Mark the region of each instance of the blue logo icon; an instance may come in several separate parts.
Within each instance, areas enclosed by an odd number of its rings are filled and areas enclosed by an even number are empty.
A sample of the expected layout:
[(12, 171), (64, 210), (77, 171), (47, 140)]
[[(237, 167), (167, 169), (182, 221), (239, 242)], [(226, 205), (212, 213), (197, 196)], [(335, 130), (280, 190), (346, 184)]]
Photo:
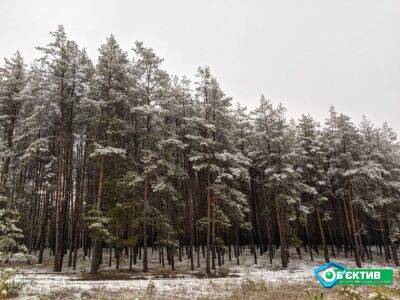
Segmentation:
[(334, 286), (339, 280), (343, 276), (339, 276), (347, 272), (346, 268), (334, 262), (330, 262), (318, 267), (314, 269), (314, 275), (322, 285), (326, 288), (330, 288)]

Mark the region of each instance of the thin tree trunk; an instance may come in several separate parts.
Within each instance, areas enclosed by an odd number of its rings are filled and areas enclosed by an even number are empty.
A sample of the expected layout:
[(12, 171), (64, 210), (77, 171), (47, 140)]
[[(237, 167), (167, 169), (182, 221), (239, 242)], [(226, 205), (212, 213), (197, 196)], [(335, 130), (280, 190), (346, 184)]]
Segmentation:
[(317, 204), (315, 204), (315, 208), (317, 220), (319, 228), (321, 239), (322, 244), (324, 253), (325, 262), (329, 262), (329, 256), (324, 233), (322, 222), (320, 214), (319, 205)]
[(147, 253), (147, 219), (148, 199), (148, 187), (147, 176), (145, 176), (144, 183), (144, 211), (143, 230), (143, 272), (148, 272), (148, 263), (147, 258), (148, 260)]
[(48, 216), (48, 209), (49, 205), (50, 191), (46, 190), (45, 200), (43, 204), (42, 215), (42, 222), (40, 232), (40, 243), (39, 247), (40, 247), (39, 251), (38, 264), (42, 264), (43, 262), (43, 254), (46, 242), (46, 232)]
[[(101, 247), (102, 243), (102, 238), (96, 235), (95, 235), (92, 240), (92, 253), (91, 270), (91, 274), (93, 275), (97, 275), (101, 259), (100, 260), (100, 255), (102, 255)], [(98, 211), (102, 211), (102, 200), (104, 185), (104, 157), (103, 154), (100, 158), (99, 182), (99, 183), (97, 199), (97, 207)]]
[(62, 176), (62, 171), (63, 149), (63, 145), (62, 130), (60, 127), (59, 144), (58, 142), (59, 148), (59, 156), (57, 166), (57, 188), (56, 192), (55, 219), (55, 244), (54, 267), (54, 272), (61, 272), (61, 266), (59, 266), (62, 248), (62, 244), (61, 238), (62, 240), (61, 224), (62, 220), (60, 215), (61, 211)]
[(206, 235), (207, 233), (206, 240), (206, 273), (209, 274), (211, 273), (210, 268), (210, 246), (211, 226), (211, 181), (209, 172), (207, 170), (207, 188), (206, 186), (207, 192), (207, 219), (208, 217), (207, 224), (207, 230)]
[(354, 253), (357, 267), (361, 268), (362, 267), (360, 257), (360, 248), (358, 242), (357, 234), (359, 234), (359, 233), (355, 231), (357, 230), (356, 227), (353, 209), (350, 197), (351, 197), (351, 191), (349, 194), (348, 201), (350, 216), (352, 230), (352, 234), (354, 238), (355, 249)]
[(277, 196), (275, 194), (276, 213), (280, 239), (281, 255), (282, 268), (286, 269), (288, 265), (287, 258), (287, 252), (285, 228), (284, 219), (283, 217), (285, 213), (284, 204), (280, 206), (278, 202)]

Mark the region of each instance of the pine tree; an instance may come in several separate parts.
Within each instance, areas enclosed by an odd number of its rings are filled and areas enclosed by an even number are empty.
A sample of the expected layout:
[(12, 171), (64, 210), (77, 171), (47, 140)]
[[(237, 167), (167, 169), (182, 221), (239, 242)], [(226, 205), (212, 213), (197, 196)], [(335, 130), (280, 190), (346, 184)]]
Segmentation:
[[(122, 148), (122, 141), (125, 124), (123, 123), (127, 108), (126, 99), (127, 92), (126, 87), (128, 80), (128, 62), (127, 54), (121, 49), (112, 34), (103, 45), (99, 49), (100, 54), (96, 68), (95, 78), (92, 96), (97, 103), (100, 112), (94, 124), (96, 141), (93, 145), (93, 151), (90, 157), (98, 161), (98, 186), (93, 214), (101, 216), (101, 212), (108, 210), (105, 187), (107, 183), (106, 173), (108, 173), (108, 164), (112, 164), (119, 163), (114, 159), (120, 156), (125, 156), (126, 150)], [(92, 238), (92, 258), (91, 271), (92, 275), (97, 274), (102, 255), (102, 235), (92, 230), (94, 234)]]
[(169, 77), (167, 73), (161, 69), (162, 59), (157, 56), (151, 48), (147, 48), (140, 42), (136, 42), (134, 50), (137, 57), (133, 69), (135, 81), (137, 85), (137, 105), (131, 108), (132, 116), (137, 119), (136, 129), (140, 134), (140, 140), (141, 144), (137, 144), (136, 153), (137, 153), (138, 171), (143, 180), (143, 204), (142, 214), (143, 226), (142, 230), (143, 236), (143, 271), (147, 273), (148, 267), (147, 249), (148, 245), (148, 224), (151, 213), (150, 197), (152, 196), (149, 189), (156, 175), (157, 163), (156, 165), (157, 154), (154, 150), (157, 144), (158, 137), (156, 124), (158, 120), (159, 107), (165, 98), (169, 83)]
[[(10, 263), (14, 261), (22, 261), (29, 262), (30, 258), (28, 254), (28, 250), (22, 242), (24, 237), (18, 223), (19, 223), (20, 217), (19, 213), (14, 209), (6, 209), (2, 208), (0, 211), (0, 257), (2, 261)], [(3, 204), (8, 200), (3, 196), (1, 196), (0, 200)]]
[(5, 131), (1, 132), (3, 148), (1, 159), (1, 176), (0, 180), (1, 184), (1, 188), (0, 192), (6, 192), (9, 172), (11, 159), (14, 153), (14, 144), (13, 140), (20, 112), (23, 104), (23, 100), (20, 95), (27, 83), (26, 67), (23, 59), (20, 53), (18, 52), (10, 59), (4, 59), (4, 67), (0, 68), (0, 113), (1, 117), (0, 122)]
[[(328, 192), (327, 190), (329, 182), (325, 170), (326, 160), (320, 133), (314, 120), (309, 116), (303, 115), (298, 124), (298, 134), (299, 158), (297, 166), (302, 176), (302, 180), (305, 185), (305, 188), (303, 194), (303, 203), (310, 207), (305, 211), (309, 212), (314, 211), (316, 217), (324, 253), (325, 261), (329, 263), (329, 257), (322, 220), (321, 205), (328, 200), (327, 198)], [(312, 251), (311, 246), (309, 251)]]
[(304, 184), (301, 183), (301, 178), (299, 173), (295, 171), (296, 156), (295, 145), (295, 135), (292, 127), (287, 124), (284, 114), (286, 110), (280, 105), (275, 109), (269, 101), (262, 97), (260, 101), (260, 107), (256, 109), (254, 118), (255, 120), (256, 142), (255, 150), (250, 154), (259, 169), (260, 167), (261, 179), (270, 200), (268, 204), (270, 210), (272, 207), (275, 211), (280, 243), (282, 267), (286, 268), (288, 264), (288, 244), (287, 235), (290, 230), (287, 217), (289, 213), (300, 200), (300, 193), (304, 188)]
[(359, 159), (359, 135), (357, 129), (351, 121), (349, 117), (343, 114), (337, 114), (333, 107), (330, 110), (330, 114), (324, 134), (327, 147), (327, 156), (329, 163), (328, 172), (333, 192), (335, 196), (342, 204), (347, 227), (351, 242), (354, 248), (355, 259), (358, 267), (361, 267), (361, 253), (359, 233), (359, 228), (357, 227), (355, 215), (355, 206), (357, 203), (357, 198), (354, 194), (354, 189), (350, 175), (353, 167), (357, 166)]

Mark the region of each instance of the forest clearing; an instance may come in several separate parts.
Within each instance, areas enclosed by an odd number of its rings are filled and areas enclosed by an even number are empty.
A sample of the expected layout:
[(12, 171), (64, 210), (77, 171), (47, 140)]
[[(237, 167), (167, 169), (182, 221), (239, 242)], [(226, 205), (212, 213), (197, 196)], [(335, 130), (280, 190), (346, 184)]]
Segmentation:
[[(324, 262), (323, 256), (317, 255), (315, 260), (311, 261), (307, 253), (303, 253), (304, 257), (300, 260), (293, 248), (288, 269), (282, 269), (277, 258), (270, 266), (269, 260), (265, 255), (260, 257), (257, 264), (254, 264), (253, 257), (248, 249), (243, 249), (242, 262), (238, 267), (236, 262), (227, 260), (224, 266), (218, 267), (215, 276), (207, 278), (204, 268), (191, 272), (188, 258), (183, 258), (182, 262), (176, 262), (176, 271), (158, 266), (159, 258), (157, 251), (152, 254), (149, 248), (149, 272), (144, 274), (136, 264), (131, 270), (125, 268), (116, 270), (114, 265), (110, 267), (107, 263), (100, 275), (95, 277), (88, 275), (90, 268), (90, 261), (81, 262), (78, 270), (65, 269), (62, 274), (53, 272), (51, 262), (46, 259), (43, 265), (21, 266), (11, 281), (18, 286), (18, 297), (25, 299), (170, 299), (354, 299), (350, 297), (360, 297), (355, 299), (400, 299), (400, 274), (397, 269), (395, 284), (390, 287), (355, 287), (348, 290), (342, 287), (336, 287), (332, 289), (326, 289), (320, 286), (313, 274), (313, 269)], [(386, 263), (377, 251), (374, 262), (366, 262), (365, 267), (394, 267)], [(334, 261), (353, 268), (355, 264), (351, 258), (346, 259), (337, 257)], [(386, 298), (371, 298), (374, 293)], [(108, 261), (109, 256), (107, 252), (104, 257), (104, 261)], [(313, 298), (322, 294), (326, 298)]]

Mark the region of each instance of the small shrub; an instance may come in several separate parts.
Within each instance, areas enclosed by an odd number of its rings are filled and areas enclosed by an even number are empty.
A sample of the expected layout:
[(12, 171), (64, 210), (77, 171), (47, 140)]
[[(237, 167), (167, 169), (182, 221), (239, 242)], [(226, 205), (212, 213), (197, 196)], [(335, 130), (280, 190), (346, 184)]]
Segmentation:
[(352, 300), (361, 300), (362, 298), (362, 297), (359, 291), (353, 286), (345, 286), (341, 288), (338, 293), (339, 295), (344, 296)]
[(389, 300), (394, 299), (387, 294), (382, 291), (375, 291), (377, 292), (370, 293), (367, 298), (369, 300)]
[(217, 269), (217, 276), (221, 277), (225, 277), (229, 275), (230, 271), (229, 268), (225, 267), (221, 267)]
[(22, 288), (22, 283), (16, 283), (11, 280), (15, 274), (15, 270), (10, 268), (5, 268), (7, 269), (4, 269), (1, 275), (0, 282), (0, 299), (3, 299), (17, 296)]
[(282, 266), (277, 264), (273, 264), (272, 269), (274, 271), (278, 271), (282, 270)]
[(263, 281), (256, 281), (247, 276), (246, 276), (244, 280), (240, 286), (234, 290), (232, 294), (234, 299), (239, 298), (246, 298), (244, 299), (255, 297), (253, 296), (262, 297), (268, 295), (271, 291), (269, 286), (268, 286), (267, 282)]
[(400, 283), (400, 270), (396, 271), (396, 272), (394, 276), (395, 278), (394, 277), (394, 282)]
[(195, 272), (194, 275), (195, 276), (199, 279), (203, 279), (203, 278), (207, 277), (207, 274), (201, 271), (197, 271), (199, 272)]
[(146, 293), (149, 298), (153, 299), (155, 296), (157, 291), (156, 288), (155, 284), (151, 281), (150, 281), (146, 289)]
[(26, 265), (24, 264), (30, 265), (35, 264), (37, 260), (36, 256), (18, 252), (20, 253), (16, 253), (6, 259), (5, 262), (6, 262), (13, 266), (20, 265)]
[(308, 295), (310, 300), (322, 300), (326, 298), (326, 297), (323, 291), (313, 291), (313, 289), (309, 288), (310, 289), (306, 289), (306, 291)]
[(171, 277), (172, 273), (169, 269), (165, 268), (161, 268), (157, 269), (153, 271), (153, 275), (157, 277), (167, 278)]

